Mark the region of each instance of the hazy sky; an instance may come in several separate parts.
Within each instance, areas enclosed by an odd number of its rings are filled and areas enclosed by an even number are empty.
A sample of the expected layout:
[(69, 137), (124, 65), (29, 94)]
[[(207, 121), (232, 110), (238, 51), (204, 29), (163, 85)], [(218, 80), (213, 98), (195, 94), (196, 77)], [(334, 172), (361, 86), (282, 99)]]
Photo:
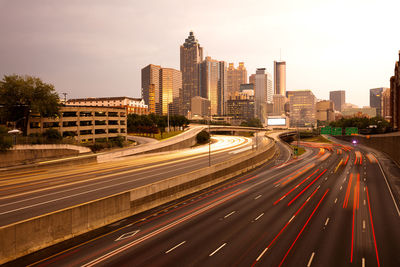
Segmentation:
[(68, 0), (0, 0), (0, 75), (13, 74), (27, 74), (40, 77), (46, 82), (54, 84), (58, 92), (68, 92), (68, 97), (121, 96), (140, 97), (141, 78), (140, 70), (150, 63), (179, 69), (179, 47), (192, 29), (206, 54), (218, 60), (237, 63), (244, 60), (249, 75), (258, 67), (265, 67), (273, 74), (273, 61), (278, 59), (282, 49), (282, 59), (287, 62), (287, 90), (311, 89), (319, 99), (328, 99), (330, 90), (346, 90), (346, 102), (362, 105), (369, 105), (369, 88), (388, 87), (400, 46), (400, 1), (338, 0), (334, 1), (314, 0), (245, 0), (240, 1), (204, 0), (200, 1), (180, 0), (137, 1), (108, 0), (78, 1)]

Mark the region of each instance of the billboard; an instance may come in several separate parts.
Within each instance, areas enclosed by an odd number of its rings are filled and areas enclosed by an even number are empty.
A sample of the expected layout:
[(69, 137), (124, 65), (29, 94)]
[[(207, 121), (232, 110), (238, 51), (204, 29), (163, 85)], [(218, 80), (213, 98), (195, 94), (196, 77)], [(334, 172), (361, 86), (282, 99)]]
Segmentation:
[(268, 118), (267, 121), (267, 125), (270, 126), (286, 126), (286, 118), (282, 117), (278, 117), (280, 118)]

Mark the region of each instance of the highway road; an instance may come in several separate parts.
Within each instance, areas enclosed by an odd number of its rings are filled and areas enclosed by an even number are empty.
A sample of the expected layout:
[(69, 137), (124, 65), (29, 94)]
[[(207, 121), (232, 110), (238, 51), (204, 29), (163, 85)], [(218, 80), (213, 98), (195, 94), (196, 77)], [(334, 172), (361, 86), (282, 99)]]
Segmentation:
[(35, 266), (220, 266), (400, 266), (400, 213), (379, 163), (373, 154), (357, 147), (336, 145), (303, 143), (308, 151), (299, 159), (287, 161), (289, 153), (286, 147), (278, 143), (281, 152), (275, 160), (252, 172), (186, 198), (143, 214), (135, 216), (109, 226), (109, 233), (84, 241), (72, 247), (65, 246), (58, 251), (50, 250), (35, 258), (29, 258), (11, 264), (26, 264), (33, 260)]
[[(46, 167), (31, 170), (4, 172), (0, 174), (0, 226), (19, 221), (43, 214), (128, 190), (191, 171), (208, 166), (209, 162), (208, 154), (209, 150), (208, 144), (179, 151), (140, 155), (116, 159), (110, 162), (88, 164), (76, 166)], [(211, 146), (211, 164), (215, 164), (234, 156), (252, 149), (254, 144), (252, 138), (225, 136), (213, 136), (213, 142)], [(270, 139), (264, 138), (263, 144), (267, 143)]]

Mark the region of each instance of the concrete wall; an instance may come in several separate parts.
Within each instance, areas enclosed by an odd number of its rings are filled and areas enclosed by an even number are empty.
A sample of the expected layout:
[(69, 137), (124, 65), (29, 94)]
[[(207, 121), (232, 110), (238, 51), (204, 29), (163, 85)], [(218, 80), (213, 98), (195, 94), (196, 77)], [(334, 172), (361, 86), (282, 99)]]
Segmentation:
[(336, 138), (350, 142), (355, 139), (359, 143), (366, 146), (370, 147), (383, 152), (391, 158), (400, 166), (400, 136), (370, 136), (370, 139), (365, 136), (358, 135), (360, 136), (348, 136), (334, 137)]
[(270, 142), (266, 147), (261, 148), (255, 154), (251, 151), (237, 156), (226, 162), (220, 163), (212, 166), (174, 177), (128, 191), (86, 203), (5, 226), (0, 227), (0, 264), (4, 263), (65, 240), (149, 209), (203, 189), (246, 172), (264, 163), (274, 156), (276, 149), (274, 142)]
[(0, 168), (5, 167), (16, 166), (18, 165), (35, 163), (35, 162), (61, 158), (66, 157), (72, 157), (80, 155), (78, 154), (91, 153), (91, 151), (89, 148), (78, 146), (66, 144), (39, 144), (37, 145), (16, 145), (11, 149), (5, 152), (0, 152)]

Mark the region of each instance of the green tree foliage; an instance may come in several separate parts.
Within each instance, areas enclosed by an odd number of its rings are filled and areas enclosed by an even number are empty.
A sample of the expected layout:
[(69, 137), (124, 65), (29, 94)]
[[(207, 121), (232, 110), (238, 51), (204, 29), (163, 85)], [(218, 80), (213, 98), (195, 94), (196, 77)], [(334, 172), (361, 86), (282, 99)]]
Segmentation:
[(58, 94), (56, 93), (53, 85), (44, 83), (38, 78), (30, 76), (6, 75), (0, 83), (0, 104), (2, 107), (0, 117), (2, 122), (13, 122), (17, 124), (16, 126), (22, 129), (26, 136), (29, 115), (35, 113), (47, 117), (56, 116), (59, 112), (59, 108), (60, 106)]
[(261, 128), (263, 127), (261, 122), (258, 118), (254, 118), (246, 121), (243, 121), (240, 126), (249, 127), (257, 127)]
[[(154, 114), (145, 115), (129, 114), (127, 118), (127, 124), (128, 132), (133, 133), (137, 133), (145, 135), (153, 135), (159, 133), (164, 133), (168, 124), (168, 120), (167, 116), (162, 116)], [(170, 115), (170, 125), (175, 131), (177, 127), (183, 129), (188, 126), (189, 122), (184, 116), (176, 115)]]
[(50, 141), (61, 141), (63, 137), (62, 136), (60, 132), (58, 130), (50, 128), (51, 129), (47, 129), (43, 134), (43, 137), (45, 137)]
[(356, 127), (358, 128), (360, 133), (372, 134), (390, 132), (391, 130), (390, 124), (386, 120), (381, 117), (377, 117), (369, 118), (364, 117), (362, 118), (349, 118), (347, 119), (343, 118), (339, 120), (330, 123), (330, 126), (335, 127), (340, 127), (344, 129), (344, 128), (349, 127)]
[(196, 135), (196, 139), (198, 144), (203, 144), (209, 142), (210, 138), (210, 134), (206, 131), (202, 130), (204, 131), (202, 131)]
[(0, 125), (0, 152), (3, 152), (11, 148), (13, 145), (12, 137), (9, 134), (8, 136), (8, 131), (9, 129), (7, 127)]

